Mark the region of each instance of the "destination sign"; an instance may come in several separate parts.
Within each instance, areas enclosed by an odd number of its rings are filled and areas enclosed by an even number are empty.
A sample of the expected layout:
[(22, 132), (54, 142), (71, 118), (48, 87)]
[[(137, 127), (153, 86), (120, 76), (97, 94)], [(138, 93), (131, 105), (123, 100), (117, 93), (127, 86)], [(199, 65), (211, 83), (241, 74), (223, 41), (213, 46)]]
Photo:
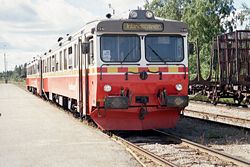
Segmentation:
[(141, 23), (135, 22), (127, 22), (123, 23), (123, 30), (126, 31), (152, 31), (156, 32), (163, 31), (164, 29), (164, 27), (162, 23), (143, 23), (139, 22)]

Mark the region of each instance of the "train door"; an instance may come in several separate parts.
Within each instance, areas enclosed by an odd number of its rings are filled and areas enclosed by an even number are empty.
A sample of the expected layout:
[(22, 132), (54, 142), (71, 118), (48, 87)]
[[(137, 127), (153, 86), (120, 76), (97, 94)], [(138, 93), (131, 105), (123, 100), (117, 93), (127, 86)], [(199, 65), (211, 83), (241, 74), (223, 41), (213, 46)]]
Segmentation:
[(78, 99), (78, 104), (79, 108), (80, 118), (83, 119), (83, 118), (86, 114), (84, 102), (84, 96), (83, 89), (85, 88), (84, 83), (84, 79), (83, 75), (85, 71), (84, 70), (85, 66), (84, 65), (84, 60), (85, 54), (82, 50), (82, 40), (80, 37), (78, 40), (78, 45), (77, 43), (78, 47), (76, 48), (78, 48), (77, 52), (78, 66), (78, 77), (79, 75), (78, 82), (79, 89), (78, 94), (79, 92)]
[(81, 39), (79, 43), (81, 47), (79, 56), (79, 100), (80, 114), (81, 118), (86, 118), (87, 114), (88, 114), (89, 100), (89, 70), (88, 72), (89, 64), (89, 38), (88, 40), (82, 43)]
[(39, 59), (38, 62), (38, 85), (37, 89), (38, 87), (38, 92), (37, 93), (41, 96), (42, 96), (43, 86), (43, 79), (42, 74), (43, 66), (42, 59)]

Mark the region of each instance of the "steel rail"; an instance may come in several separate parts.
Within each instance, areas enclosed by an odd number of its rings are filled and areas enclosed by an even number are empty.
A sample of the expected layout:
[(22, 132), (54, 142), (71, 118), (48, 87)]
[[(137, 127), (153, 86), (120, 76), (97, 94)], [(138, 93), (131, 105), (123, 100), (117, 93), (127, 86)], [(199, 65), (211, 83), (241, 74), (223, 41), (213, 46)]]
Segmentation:
[[(250, 106), (250, 105), (244, 104), (229, 103), (225, 102), (220, 102), (220, 101), (215, 105), (221, 107), (230, 107), (243, 110), (246, 109), (248, 109)], [(212, 104), (210, 100), (194, 100), (190, 99), (190, 102), (193, 103), (199, 102), (200, 104), (202, 103), (206, 103), (207, 105), (216, 106), (213, 104)], [(243, 108), (238, 108), (241, 107)], [(223, 106), (224, 105), (226, 106)]]
[(113, 139), (116, 140), (120, 141), (120, 142), (128, 148), (146, 157), (159, 164), (163, 166), (170, 167), (178, 167), (178, 165), (172, 163), (152, 153), (126, 140), (120, 137), (113, 134), (112, 135)]
[(162, 131), (154, 129), (154, 131), (155, 131), (162, 134), (167, 136), (174, 140), (180, 141), (184, 144), (192, 148), (197, 149), (210, 155), (215, 156), (222, 159), (226, 161), (228, 161), (240, 166), (250, 166), (250, 161), (241, 159), (237, 157), (230, 155), (229, 154), (220, 152), (216, 150), (212, 149), (200, 144), (190, 141), (186, 139), (181, 138), (177, 136), (172, 135)]
[(212, 104), (211, 101), (202, 101), (194, 100), (190, 100), (189, 103), (192, 104), (206, 105), (220, 108), (229, 109), (227, 108), (232, 109), (236, 109), (243, 112), (249, 112), (250, 104), (249, 107), (244, 107), (247, 105), (236, 105), (223, 102), (219, 103), (216, 105)]
[[(247, 119), (236, 117), (224, 115), (211, 113), (198, 111), (195, 110), (185, 109), (183, 113), (184, 116), (195, 117), (197, 115), (201, 115), (201, 117), (197, 116), (198, 118), (211, 121), (227, 124), (228, 124), (232, 125), (246, 128), (250, 128), (250, 120), (248, 119)], [(186, 113), (193, 113), (194, 115), (195, 116), (191, 115), (185, 114)], [(242, 125), (237, 125), (232, 123), (237, 123)], [(228, 122), (226, 122), (220, 121), (220, 120), (224, 120)], [(205, 117), (209, 119), (207, 119), (203, 118)]]

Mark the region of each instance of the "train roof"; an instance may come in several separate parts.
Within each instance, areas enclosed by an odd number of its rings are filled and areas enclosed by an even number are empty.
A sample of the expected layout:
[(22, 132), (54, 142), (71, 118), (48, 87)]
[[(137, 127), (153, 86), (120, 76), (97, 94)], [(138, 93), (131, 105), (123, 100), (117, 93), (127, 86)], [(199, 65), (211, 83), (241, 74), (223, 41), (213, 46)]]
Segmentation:
[[(71, 41), (87, 33), (91, 33), (94, 34), (95, 32), (100, 33), (105, 32), (109, 33), (114, 32), (118, 33), (121, 32), (139, 32), (144, 31), (149, 32), (174, 33), (187, 33), (187, 25), (181, 21), (166, 19), (155, 17), (152, 11), (148, 10), (132, 10), (128, 13), (118, 16), (113, 16), (113, 17), (109, 14), (106, 15), (107, 19), (101, 19), (92, 21), (87, 23), (78, 31), (74, 33), (68, 34), (64, 37), (59, 37), (56, 44), (50, 49), (39, 57), (44, 57), (59, 48)], [(143, 25), (147, 29), (140, 29)], [(112, 25), (109, 23), (112, 22)]]

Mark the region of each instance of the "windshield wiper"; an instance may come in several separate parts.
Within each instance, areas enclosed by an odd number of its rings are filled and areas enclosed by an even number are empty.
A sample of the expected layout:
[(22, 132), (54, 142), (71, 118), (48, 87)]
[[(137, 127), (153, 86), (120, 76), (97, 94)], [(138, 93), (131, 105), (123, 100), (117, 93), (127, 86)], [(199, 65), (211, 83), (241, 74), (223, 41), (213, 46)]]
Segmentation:
[(126, 55), (122, 61), (120, 63), (122, 64), (126, 59), (132, 52), (135, 48), (134, 46)]
[(163, 62), (166, 63), (166, 61), (164, 61), (164, 59), (151, 47), (149, 46), (151, 45), (147, 45), (147, 47), (149, 47), (152, 52)]

